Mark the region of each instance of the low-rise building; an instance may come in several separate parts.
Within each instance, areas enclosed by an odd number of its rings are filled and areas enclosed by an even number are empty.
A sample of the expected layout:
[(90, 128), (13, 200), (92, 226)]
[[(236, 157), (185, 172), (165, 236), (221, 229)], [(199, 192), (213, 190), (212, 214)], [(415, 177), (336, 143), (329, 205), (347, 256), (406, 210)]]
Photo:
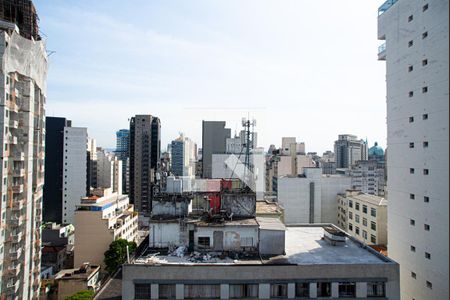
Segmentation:
[[(332, 225), (317, 224), (311, 225), (287, 227), (286, 232), (282, 229), (283, 234), (272, 238), (269, 232), (262, 233), (274, 247), (281, 239), (285, 240), (285, 254), (266, 257), (258, 255), (235, 255), (231, 257), (211, 252), (202, 254), (199, 258), (191, 255), (164, 255), (159, 252), (147, 251), (130, 263), (123, 264), (122, 273), (122, 299), (268, 299), (333, 298), (363, 298), (380, 297), (384, 299), (399, 299), (399, 266), (395, 262), (365, 245)], [(263, 225), (264, 230), (279, 229), (279, 225), (271, 226), (270, 222)]]
[(337, 225), (362, 242), (371, 245), (387, 245), (387, 209), (388, 201), (382, 197), (366, 194), (359, 191), (350, 190), (345, 193), (337, 196), (338, 210), (338, 220)]
[(85, 290), (90, 290), (97, 291), (100, 286), (99, 281), (99, 275), (100, 267), (96, 265), (86, 264), (82, 264), (79, 268), (71, 269), (66, 269), (62, 270), (56, 274), (54, 279), (54, 283), (56, 287), (57, 300), (63, 300), (69, 297), (78, 292)]
[(75, 265), (80, 265), (87, 262), (97, 265), (104, 266), (104, 252), (108, 250), (109, 246), (114, 240), (121, 239), (125, 239), (129, 241), (138, 241), (138, 214), (134, 210), (134, 206), (129, 203), (129, 199), (127, 195), (120, 195), (116, 193), (111, 193), (111, 189), (94, 190), (94, 196), (86, 197), (81, 199), (81, 204), (77, 206), (75, 213), (75, 224), (76, 228), (75, 237), (76, 244), (75, 251)]

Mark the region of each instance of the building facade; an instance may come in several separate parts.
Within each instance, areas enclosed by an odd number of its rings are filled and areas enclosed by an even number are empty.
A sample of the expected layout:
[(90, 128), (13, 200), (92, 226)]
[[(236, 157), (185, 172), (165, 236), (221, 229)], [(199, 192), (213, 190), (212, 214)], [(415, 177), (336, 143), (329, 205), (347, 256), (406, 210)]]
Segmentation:
[(117, 157), (122, 163), (122, 192), (127, 195), (128, 189), (127, 164), (129, 157), (129, 151), (130, 133), (129, 129), (121, 129), (116, 132), (116, 148), (115, 153)]
[(171, 166), (171, 171), (173, 175), (178, 176), (195, 176), (195, 167), (197, 158), (197, 146), (192, 140), (187, 137), (180, 135), (180, 137), (171, 142), (171, 154), (170, 158)]
[(384, 164), (381, 164), (375, 160), (366, 160), (364, 161), (359, 161), (352, 165), (349, 171), (352, 181), (352, 189), (359, 190), (365, 193), (373, 195), (381, 196), (385, 196), (385, 171)]
[(135, 205), (136, 210), (145, 214), (149, 214), (151, 210), (151, 202), (153, 191), (153, 186), (155, 182), (155, 175), (160, 159), (161, 131), (161, 127), (159, 118), (149, 115), (137, 115), (131, 118), (130, 123), (130, 136), (129, 181), (129, 191), (130, 201)]
[(379, 49), (379, 59), (386, 61), (387, 107), (387, 172), (388, 176), (387, 189), (389, 199), (388, 216), (388, 238), (389, 256), (398, 261), (400, 265), (402, 299), (449, 299), (449, 238), (448, 234), (449, 222), (449, 126), (449, 33), (449, 2), (445, 0), (400, 0), (386, 2), (379, 8), (378, 25), (378, 39), (386, 42)]
[(226, 153), (226, 142), (227, 138), (230, 138), (231, 130), (225, 127), (226, 123), (225, 121), (202, 121), (202, 178), (212, 178), (212, 154), (222, 154)]
[(97, 183), (96, 187), (107, 188), (111, 188), (113, 192), (117, 192), (118, 194), (122, 194), (122, 161), (120, 160), (112, 153), (107, 152), (103, 149), (97, 149)]
[(368, 154), (368, 150), (366, 142), (362, 140), (358, 140), (355, 135), (344, 134), (338, 136), (338, 140), (336, 142), (335, 140), (334, 149), (336, 165), (336, 168), (349, 168), (359, 160), (367, 160)]
[(40, 279), (42, 203), (44, 181), (46, 80), (48, 63), (44, 42), (40, 40), (37, 27), (37, 17), (35, 9), (31, 1), (3, 1), (0, 5), (0, 54), (1, 60), (0, 75), (0, 109), (1, 177), (0, 188), (1, 192), (0, 215), (0, 293), (2, 299), (35, 299), (39, 296)]

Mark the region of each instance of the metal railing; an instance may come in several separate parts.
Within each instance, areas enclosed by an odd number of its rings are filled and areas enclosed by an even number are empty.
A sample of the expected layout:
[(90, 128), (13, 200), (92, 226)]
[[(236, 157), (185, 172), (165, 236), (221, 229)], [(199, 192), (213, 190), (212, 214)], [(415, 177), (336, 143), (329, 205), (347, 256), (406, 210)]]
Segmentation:
[(398, 0), (388, 0), (382, 4), (378, 9), (378, 16), (379, 16), (388, 10), (391, 6), (395, 4)]

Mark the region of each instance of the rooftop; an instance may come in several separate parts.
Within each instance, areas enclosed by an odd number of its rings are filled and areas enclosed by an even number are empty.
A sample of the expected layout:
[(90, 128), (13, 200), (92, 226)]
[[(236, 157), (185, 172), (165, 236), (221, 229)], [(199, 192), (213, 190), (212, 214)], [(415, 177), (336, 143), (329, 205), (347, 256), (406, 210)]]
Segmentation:
[(359, 191), (348, 191), (347, 190), (346, 197), (363, 202), (379, 206), (387, 206), (388, 202), (385, 198), (374, 195), (366, 194)]
[(100, 267), (96, 265), (94, 265), (85, 264), (78, 268), (68, 269), (64, 269), (58, 272), (55, 276), (55, 280), (62, 280), (81, 279), (88, 280), (92, 275), (100, 271)]
[[(155, 253), (146, 253), (134, 261), (134, 264), (157, 265), (207, 265), (211, 264), (230, 265), (281, 264), (307, 265), (312, 264), (376, 264), (393, 263), (393, 261), (371, 248), (366, 246), (333, 225), (325, 224), (315, 224), (311, 225), (291, 226), (286, 227), (285, 240), (286, 246), (285, 255), (281, 255), (265, 259), (259, 257), (245, 257), (241, 258), (221, 256), (214, 252), (204, 253), (197, 253), (181, 255), (161, 255), (159, 252)], [(325, 228), (330, 226), (347, 237), (345, 245), (334, 246), (323, 239)], [(270, 222), (266, 223), (262, 226), (270, 226)]]
[(280, 206), (276, 202), (264, 201), (257, 201), (256, 204), (256, 213), (257, 215), (272, 214), (281, 214), (282, 212), (282, 210)]

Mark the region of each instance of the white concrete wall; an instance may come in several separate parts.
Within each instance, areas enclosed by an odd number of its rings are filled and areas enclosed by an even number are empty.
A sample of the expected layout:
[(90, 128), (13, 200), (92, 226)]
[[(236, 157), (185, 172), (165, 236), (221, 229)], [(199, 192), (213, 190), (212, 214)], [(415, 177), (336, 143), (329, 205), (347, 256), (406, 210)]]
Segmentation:
[(213, 248), (214, 236), (214, 231), (224, 231), (223, 238), (224, 238), (223, 242), (224, 250), (239, 250), (234, 248), (235, 244), (236, 245), (235, 241), (240, 240), (240, 244), (243, 238), (252, 238), (252, 247), (257, 247), (258, 243), (258, 226), (257, 225), (253, 226), (219, 226), (201, 227), (197, 227), (197, 230), (194, 234), (195, 244), (197, 245), (198, 241), (198, 237), (210, 237), (210, 247)]
[(332, 175), (328, 177), (329, 176), (324, 175), (321, 180), (322, 184), (321, 185), (321, 221), (325, 223), (330, 223), (337, 224), (337, 208), (338, 210), (336, 199), (337, 194), (344, 192), (351, 187), (351, 177), (347, 176)]
[[(387, 172), (388, 176), (387, 189), (389, 199), (388, 216), (388, 239), (389, 255), (400, 264), (402, 299), (449, 299), (448, 283), (449, 277), (449, 238), (448, 234), (449, 222), (449, 126), (449, 71), (448, 0), (400, 0), (378, 17), (378, 37), (386, 42), (387, 111)], [(423, 148), (424, 140), (429, 142), (429, 147)], [(431, 259), (425, 258), (425, 252), (431, 253)], [(430, 225), (430, 232), (424, 229), (425, 224)], [(429, 175), (422, 174), (424, 169), (429, 169)], [(426, 287), (427, 280), (432, 284), (432, 288)], [(423, 59), (428, 59), (428, 65), (423, 65)], [(422, 89), (425, 86), (429, 88), (425, 94)], [(415, 194), (415, 200), (410, 199), (410, 194)], [(416, 279), (412, 278), (411, 272), (416, 273)], [(422, 38), (424, 32), (428, 33), (428, 37)], [(410, 142), (414, 142), (414, 148), (409, 147)], [(429, 197), (429, 202), (424, 202), (424, 197)], [(410, 225), (410, 220), (414, 220), (416, 225)], [(416, 252), (410, 250), (411, 246), (415, 246)], [(428, 118), (424, 120), (423, 114), (428, 114)], [(410, 174), (410, 168), (414, 169), (414, 174)], [(412, 64), (413, 71), (407, 71)], [(410, 117), (414, 118), (414, 122), (409, 122)], [(411, 46), (407, 45), (410, 41), (414, 42)], [(428, 3), (428, 9), (422, 9)], [(409, 97), (410, 90), (414, 94)]]
[(149, 233), (149, 239), (150, 247), (167, 247), (170, 245), (176, 245), (176, 246), (180, 245), (180, 224), (175, 222), (171, 223), (162, 223), (150, 222)]
[(87, 157), (87, 128), (71, 127), (64, 127), (64, 156), (63, 160), (64, 164), (63, 175), (63, 223), (74, 224), (74, 214), (76, 205), (80, 204), (80, 199), (86, 195)]

